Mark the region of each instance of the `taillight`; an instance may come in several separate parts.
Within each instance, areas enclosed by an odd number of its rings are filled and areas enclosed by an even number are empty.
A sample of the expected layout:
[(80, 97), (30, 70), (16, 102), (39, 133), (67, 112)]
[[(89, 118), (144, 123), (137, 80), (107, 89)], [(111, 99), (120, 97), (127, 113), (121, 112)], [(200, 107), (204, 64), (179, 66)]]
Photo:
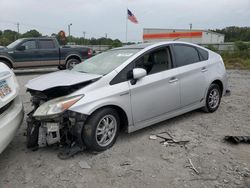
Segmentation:
[(92, 50), (90, 48), (88, 51), (88, 56), (91, 57), (92, 55)]

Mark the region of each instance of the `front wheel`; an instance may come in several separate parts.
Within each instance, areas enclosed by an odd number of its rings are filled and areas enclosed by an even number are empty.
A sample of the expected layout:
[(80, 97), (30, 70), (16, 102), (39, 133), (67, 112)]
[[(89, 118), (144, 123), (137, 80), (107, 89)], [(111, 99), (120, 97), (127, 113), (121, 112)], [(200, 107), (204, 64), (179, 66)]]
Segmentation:
[(204, 111), (209, 112), (211, 113), (216, 111), (218, 108), (220, 104), (222, 92), (220, 88), (217, 84), (211, 84), (208, 90), (206, 98), (206, 104), (204, 108), (203, 109)]
[(84, 142), (89, 149), (97, 151), (102, 151), (112, 147), (115, 142), (117, 138), (120, 126), (120, 119), (118, 114), (115, 109), (109, 108), (104, 108), (95, 112), (90, 116), (85, 125), (83, 131), (83, 138)]

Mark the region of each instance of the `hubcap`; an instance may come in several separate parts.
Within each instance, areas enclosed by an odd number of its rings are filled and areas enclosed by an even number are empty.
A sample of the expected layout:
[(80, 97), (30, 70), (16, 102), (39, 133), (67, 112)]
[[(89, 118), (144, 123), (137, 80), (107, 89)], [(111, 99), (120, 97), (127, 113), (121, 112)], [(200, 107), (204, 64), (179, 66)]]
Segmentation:
[(106, 115), (100, 120), (97, 126), (96, 133), (96, 140), (99, 145), (103, 147), (107, 146), (112, 142), (115, 137), (117, 129), (117, 123), (116, 118), (112, 115)]
[(68, 69), (70, 70), (78, 63), (76, 62), (72, 61), (74, 62), (70, 62), (68, 65)]
[(218, 106), (220, 97), (220, 93), (219, 93), (218, 89), (214, 89), (216, 88), (212, 89), (209, 95), (208, 100), (209, 107), (213, 109), (217, 107)]

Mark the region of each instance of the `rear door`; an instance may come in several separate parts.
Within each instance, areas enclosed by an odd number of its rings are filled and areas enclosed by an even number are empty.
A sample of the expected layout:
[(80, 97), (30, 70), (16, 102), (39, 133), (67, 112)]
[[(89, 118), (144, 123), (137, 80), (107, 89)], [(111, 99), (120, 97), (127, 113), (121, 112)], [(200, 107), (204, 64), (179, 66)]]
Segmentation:
[(180, 107), (180, 96), (179, 83), (176, 77), (176, 71), (171, 68), (172, 61), (171, 60), (170, 50), (168, 46), (164, 46), (153, 50), (145, 54), (137, 60), (135, 62), (135, 68), (144, 68), (147, 72), (147, 76), (146, 76), (139, 80), (133, 85), (130, 81), (129, 83), (131, 94), (131, 104), (134, 124), (139, 124), (143, 122), (151, 119), (155, 117), (158, 117), (167, 113), (175, 110)]
[(207, 63), (208, 63), (201, 55), (196, 47), (190, 45), (184, 44), (173, 44), (172, 47), (174, 54), (174, 65), (176, 70), (178, 70), (178, 74), (177, 76), (180, 83), (180, 91), (181, 103), (181, 107), (186, 107), (200, 102), (204, 99), (205, 93), (207, 86), (206, 76), (207, 72)]
[(56, 45), (53, 39), (40, 39), (38, 40), (39, 54), (40, 59), (41, 63), (41, 66), (50, 66), (59, 65), (59, 49)]

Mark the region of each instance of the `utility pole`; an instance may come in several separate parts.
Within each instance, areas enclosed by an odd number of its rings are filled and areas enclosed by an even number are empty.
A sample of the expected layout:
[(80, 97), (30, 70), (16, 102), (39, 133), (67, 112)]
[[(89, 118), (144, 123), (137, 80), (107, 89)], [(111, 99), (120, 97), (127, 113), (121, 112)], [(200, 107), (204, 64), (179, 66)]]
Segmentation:
[(108, 38), (108, 34), (106, 32), (105, 34), (105, 38), (107, 39)]
[(70, 28), (72, 25), (72, 24), (71, 22), (68, 26), (68, 35), (70, 41)]
[(20, 30), (19, 29), (20, 23), (19, 22), (15, 25), (17, 25), (17, 31), (19, 35)]
[(192, 23), (190, 23), (189, 26), (190, 26), (190, 30), (192, 30)]
[(85, 37), (86, 33), (87, 32), (83, 31), (83, 46), (85, 43)]
[(19, 26), (20, 26), (19, 22), (16, 23), (17, 29), (17, 35), (15, 37), (16, 41), (19, 37), (19, 32), (20, 34)]

